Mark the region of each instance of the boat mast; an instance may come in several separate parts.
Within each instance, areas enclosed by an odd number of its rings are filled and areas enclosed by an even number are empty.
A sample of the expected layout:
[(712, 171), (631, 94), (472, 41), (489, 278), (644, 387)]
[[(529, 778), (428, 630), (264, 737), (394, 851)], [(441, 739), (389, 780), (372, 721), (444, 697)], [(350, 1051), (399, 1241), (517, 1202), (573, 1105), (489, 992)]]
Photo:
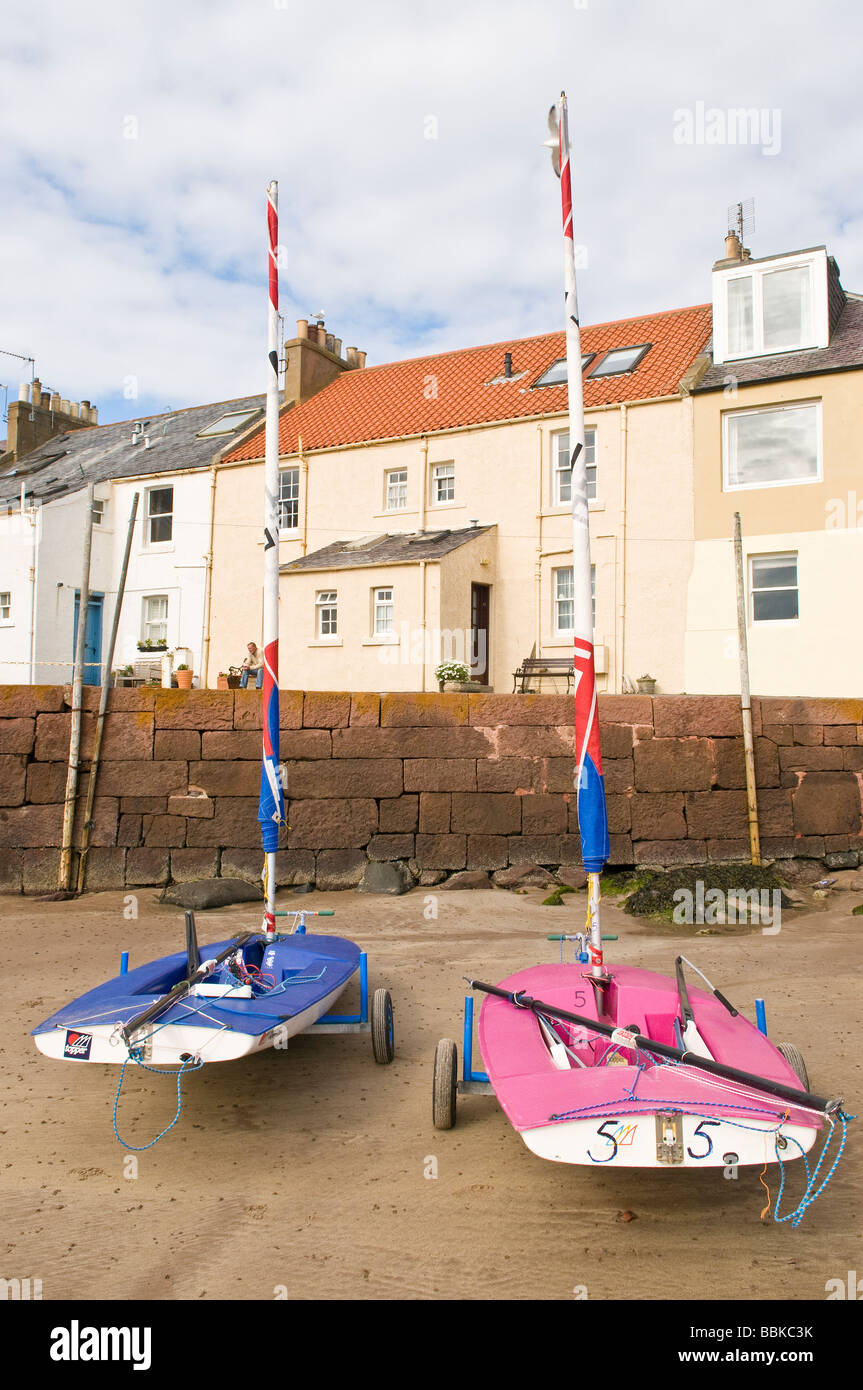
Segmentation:
[(566, 96), (562, 92), (559, 105), (548, 113), (553, 163), (561, 186), (564, 251), (565, 315), (573, 533), (573, 570), (576, 793), (583, 862), (588, 875), (588, 903), (589, 953), (592, 976), (598, 980), (605, 980), (602, 949), (599, 875), (609, 855), (609, 837), (601, 759), (593, 639), (593, 607), (582, 376), (582, 361), (576, 287), (569, 141)]
[(280, 825), (285, 823), (284, 795), (281, 781), (279, 757), (279, 693), (278, 670), (279, 606), (279, 385), (278, 302), (278, 183), (272, 180), (267, 189), (267, 216), (269, 251), (268, 274), (268, 368), (266, 397), (263, 626), (264, 656), (262, 699), (262, 766), (259, 816), (265, 860), (263, 876), (265, 895), (264, 930), (269, 937), (275, 934), (276, 857)]

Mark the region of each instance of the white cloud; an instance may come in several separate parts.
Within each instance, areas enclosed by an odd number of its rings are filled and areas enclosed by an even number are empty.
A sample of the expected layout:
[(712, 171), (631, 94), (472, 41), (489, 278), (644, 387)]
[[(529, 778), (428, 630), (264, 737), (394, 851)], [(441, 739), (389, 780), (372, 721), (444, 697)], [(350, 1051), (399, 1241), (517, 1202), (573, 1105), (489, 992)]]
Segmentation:
[[(861, 23), (857, 4), (727, 0), (722, 7), (592, 0), (585, 10), (565, 0), (357, 4), (334, 0), (325, 8), (270, 0), (152, 0), (115, 7), (83, 0), (74, 7), (36, 2), (7, 9), (1, 76), (5, 100), (0, 164), (6, 196), (0, 237), (6, 277), (4, 347), (34, 354), (41, 377), (66, 396), (109, 401), (132, 372), (150, 408), (236, 395), (263, 386), (264, 189), (270, 176), (279, 178), (283, 241), (289, 254), (282, 290), (286, 322), (324, 306), (331, 329), (375, 361), (557, 327), (561, 303), (558, 193), (543, 142), (546, 110), (564, 85), (570, 98), (577, 238), (588, 248), (589, 266), (579, 280), (585, 322), (707, 300), (710, 264), (721, 251), (727, 203), (755, 195), (757, 224), (750, 242), (755, 255), (823, 242), (838, 256), (846, 287), (863, 289), (860, 129), (855, 110)], [(782, 149), (774, 158), (746, 146), (679, 146), (673, 140), (674, 111), (705, 106), (780, 109)], [(437, 120), (437, 139), (424, 139), (430, 115)], [(130, 116), (137, 122), (137, 139), (124, 139)], [(9, 381), (15, 365), (0, 358), (0, 373)], [(130, 414), (121, 400), (108, 413)]]

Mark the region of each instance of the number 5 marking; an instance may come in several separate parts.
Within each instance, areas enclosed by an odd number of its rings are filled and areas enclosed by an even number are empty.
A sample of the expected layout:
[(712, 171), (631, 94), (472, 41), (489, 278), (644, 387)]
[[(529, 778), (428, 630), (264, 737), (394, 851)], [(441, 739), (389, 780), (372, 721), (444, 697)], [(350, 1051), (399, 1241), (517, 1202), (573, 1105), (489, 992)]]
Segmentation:
[(694, 1153), (691, 1147), (687, 1147), (687, 1154), (692, 1158), (698, 1160), (704, 1159), (710, 1156), (713, 1151), (713, 1142), (711, 1137), (705, 1130), (704, 1126), (718, 1126), (721, 1122), (713, 1120), (702, 1120), (698, 1125), (694, 1131), (693, 1138), (697, 1136), (701, 1138), (706, 1142), (707, 1146), (706, 1150), (701, 1153)]
[(606, 1126), (610, 1124), (616, 1125), (618, 1121), (607, 1120), (597, 1129), (596, 1133), (605, 1139), (613, 1146), (612, 1151), (606, 1158), (598, 1159), (594, 1158), (589, 1149), (586, 1151), (593, 1162), (604, 1163), (611, 1161), (617, 1156), (618, 1148), (618, 1142), (616, 1137), (612, 1134), (606, 1133)]

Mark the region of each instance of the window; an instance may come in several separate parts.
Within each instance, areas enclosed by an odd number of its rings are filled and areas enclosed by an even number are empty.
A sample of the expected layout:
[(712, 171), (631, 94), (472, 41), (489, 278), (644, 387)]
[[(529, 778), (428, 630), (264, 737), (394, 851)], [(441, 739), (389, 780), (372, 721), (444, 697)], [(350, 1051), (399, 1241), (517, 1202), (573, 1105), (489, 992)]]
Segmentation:
[(373, 632), (375, 636), (390, 635), (394, 630), (394, 615), (393, 588), (378, 588), (373, 591)]
[(385, 506), (387, 511), (405, 510), (407, 506), (407, 469), (402, 469), (388, 471), (385, 475), (386, 483), (386, 497)]
[(168, 596), (164, 595), (144, 596), (142, 610), (142, 640), (158, 644), (167, 643)]
[(104, 521), (106, 504), (104, 500), (98, 499), (94, 499), (92, 507), (93, 525), (102, 525)]
[(727, 340), (729, 356), (751, 356), (793, 350), (814, 344), (814, 328), (812, 304), (812, 263), (805, 264), (729, 277), (726, 283)]
[(146, 534), (148, 544), (153, 545), (171, 542), (173, 521), (173, 487), (150, 489), (147, 493)]
[(793, 621), (799, 617), (797, 555), (793, 553), (750, 557), (751, 618), (753, 622)]
[[(563, 384), (567, 384), (567, 359), (563, 357), (552, 364), (533, 384), (533, 388)], [(582, 372), (595, 356), (595, 353), (584, 353), (581, 359)]]
[(612, 350), (606, 353), (589, 375), (590, 379), (626, 373), (633, 371), (650, 349), (650, 343)]
[(316, 629), (318, 639), (335, 638), (338, 634), (337, 591), (320, 591), (316, 597), (317, 624)]
[(236, 431), (260, 414), (259, 408), (248, 411), (235, 412), (225, 414), (204, 429), (198, 432), (197, 437), (202, 438), (232, 433)]
[[(555, 635), (571, 635), (574, 631), (574, 622), (575, 608), (573, 578), (573, 569), (569, 566), (552, 570), (553, 585), (554, 629)], [(596, 567), (592, 564), (591, 574), (592, 625), (595, 626), (595, 581)]]
[(821, 403), (813, 403), (726, 413), (723, 418), (723, 491), (748, 488), (816, 482), (821, 479)]
[(294, 530), (299, 528), (299, 468), (288, 468), (280, 471), (279, 512), (279, 531)]
[[(562, 505), (572, 503), (569, 440), (569, 431), (562, 431), (552, 436), (553, 462), (553, 484), (552, 489), (553, 505)], [(596, 429), (588, 426), (585, 430), (585, 464), (587, 476), (587, 492), (588, 500), (595, 500), (597, 495), (596, 442)]]
[(0, 591), (0, 622), (7, 623), (11, 622), (11, 591)]
[(445, 463), (435, 465), (432, 470), (433, 500), (434, 504), (440, 504), (454, 501), (454, 463)]

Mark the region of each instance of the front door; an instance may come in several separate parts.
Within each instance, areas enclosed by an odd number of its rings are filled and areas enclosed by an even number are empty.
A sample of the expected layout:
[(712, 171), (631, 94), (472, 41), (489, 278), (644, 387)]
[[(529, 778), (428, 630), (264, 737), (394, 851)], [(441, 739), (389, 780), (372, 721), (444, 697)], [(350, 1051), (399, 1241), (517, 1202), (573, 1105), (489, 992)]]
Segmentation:
[(471, 627), (470, 674), (471, 678), (485, 685), (489, 684), (490, 629), (489, 625), (490, 609), (490, 586), (473, 583), (471, 587)]
[[(90, 594), (86, 618), (84, 652), (83, 683), (89, 685), (101, 685), (101, 667), (103, 594)], [(73, 656), (76, 648), (80, 605), (80, 591), (76, 591), (74, 603)]]

